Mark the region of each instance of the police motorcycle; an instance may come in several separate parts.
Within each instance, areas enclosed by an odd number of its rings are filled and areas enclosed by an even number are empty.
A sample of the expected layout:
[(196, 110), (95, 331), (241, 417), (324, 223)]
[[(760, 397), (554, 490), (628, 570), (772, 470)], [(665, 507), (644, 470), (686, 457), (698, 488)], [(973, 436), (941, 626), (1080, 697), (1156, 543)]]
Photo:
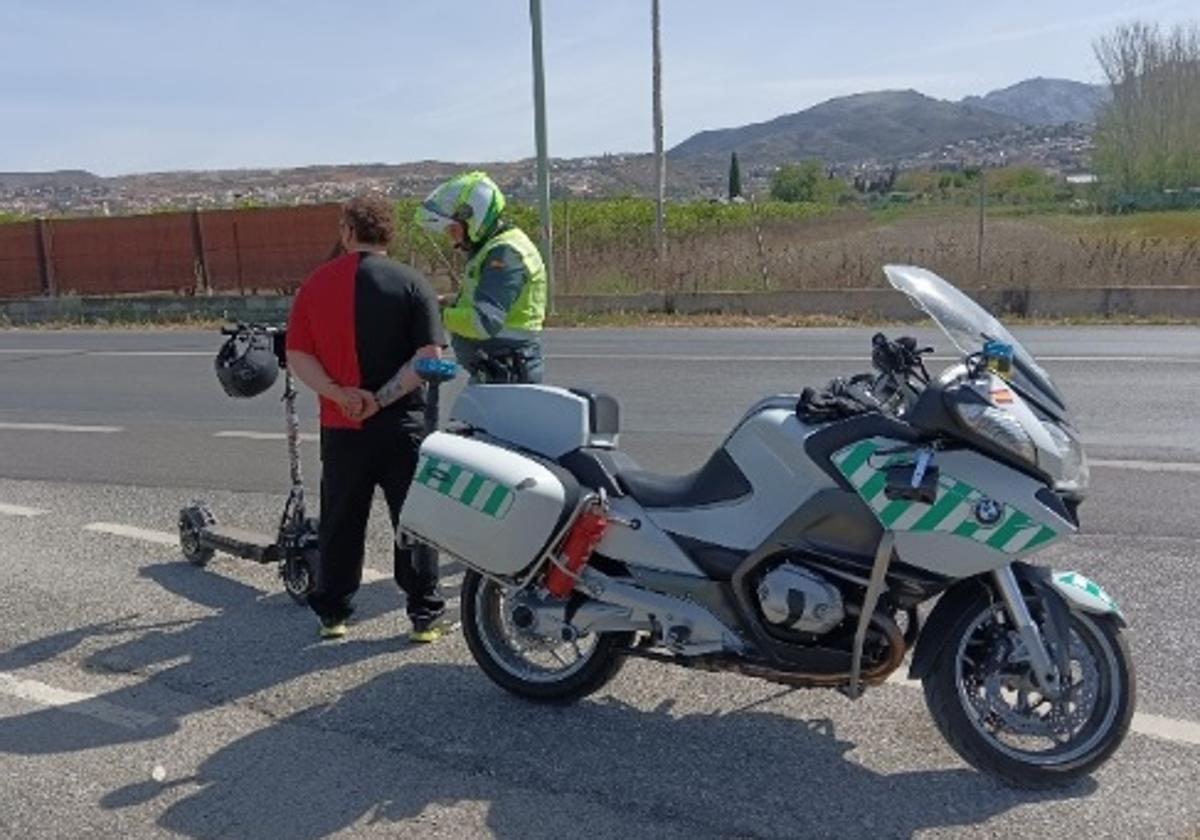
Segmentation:
[(704, 670), (737, 672), (794, 687), (837, 689), (853, 699), (896, 674), (911, 653), (907, 677), (921, 682), (929, 711), (945, 740), (972, 766), (1014, 786), (1037, 788), (1063, 785), (1096, 769), (1115, 752), (1131, 725), (1135, 684), (1120, 608), (1099, 585), (1076, 571), (1057, 571), (1030, 563), (1031, 556), (1075, 534), (1089, 476), (1084, 451), (1065, 403), (1050, 377), (1004, 326), (951, 284), (921, 267), (886, 266), (887, 280), (936, 322), (962, 357), (935, 377), (925, 367), (926, 349), (910, 338), (874, 337), (871, 374), (836, 381), (823, 391), (765, 398), (746, 413), (706, 464), (688, 476), (659, 476), (643, 471), (618, 448), (619, 407), (606, 395), (539, 385), (481, 385), (464, 388), (451, 411), (451, 427), (427, 437), (400, 523), (401, 533), (457, 558), (468, 567), (462, 591), (462, 629), (475, 660), (492, 680), (515, 695), (550, 703), (570, 702), (604, 686), (630, 655)]

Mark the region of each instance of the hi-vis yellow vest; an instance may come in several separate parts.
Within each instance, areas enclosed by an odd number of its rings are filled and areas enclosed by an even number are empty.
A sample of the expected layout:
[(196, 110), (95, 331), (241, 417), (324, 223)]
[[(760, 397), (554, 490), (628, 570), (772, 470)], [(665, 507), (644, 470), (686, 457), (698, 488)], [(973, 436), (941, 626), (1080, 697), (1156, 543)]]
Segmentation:
[(490, 337), (483, 327), (475, 307), (475, 296), (484, 266), (490, 252), (498, 246), (506, 245), (516, 250), (522, 261), (526, 274), (526, 280), (519, 296), (507, 313), (502, 330), (495, 338), (510, 339), (528, 339), (542, 329), (545, 317), (547, 290), (546, 270), (539, 251), (526, 234), (518, 228), (510, 228), (491, 239), (467, 264), (464, 284), (453, 306), (444, 312), (444, 327), (453, 334), (476, 340), (485, 340)]

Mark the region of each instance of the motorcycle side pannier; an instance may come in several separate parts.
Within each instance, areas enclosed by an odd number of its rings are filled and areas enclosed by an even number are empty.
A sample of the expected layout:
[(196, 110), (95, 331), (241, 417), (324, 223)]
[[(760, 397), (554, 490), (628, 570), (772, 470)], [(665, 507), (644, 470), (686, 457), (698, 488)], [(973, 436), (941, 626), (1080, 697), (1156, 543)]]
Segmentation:
[(435, 431), (421, 445), (418, 467), (400, 516), (399, 529), (440, 548), (481, 571), (500, 576), (516, 575), (538, 558), (557, 529), (562, 525), (578, 500), (578, 487), (565, 487), (564, 480), (541, 463), (501, 447), (475, 439)]

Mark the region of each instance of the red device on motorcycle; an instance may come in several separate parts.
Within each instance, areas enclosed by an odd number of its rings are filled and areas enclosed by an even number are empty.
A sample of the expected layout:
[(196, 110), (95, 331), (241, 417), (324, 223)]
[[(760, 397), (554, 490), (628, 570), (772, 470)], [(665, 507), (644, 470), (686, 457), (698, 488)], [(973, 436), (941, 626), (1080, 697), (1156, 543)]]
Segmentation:
[(583, 512), (571, 528), (566, 538), (559, 558), (550, 567), (546, 577), (546, 588), (551, 595), (558, 598), (565, 598), (571, 593), (576, 579), (607, 530), (608, 520), (603, 511), (597, 506)]

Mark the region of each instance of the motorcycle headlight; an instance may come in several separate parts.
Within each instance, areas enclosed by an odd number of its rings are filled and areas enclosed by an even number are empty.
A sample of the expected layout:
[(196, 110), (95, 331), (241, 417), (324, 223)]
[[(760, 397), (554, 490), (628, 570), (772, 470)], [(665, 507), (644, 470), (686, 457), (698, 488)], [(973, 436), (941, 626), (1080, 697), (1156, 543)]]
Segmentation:
[(1082, 495), (1087, 489), (1090, 478), (1090, 469), (1080, 440), (1070, 429), (1049, 421), (1043, 421), (1043, 426), (1054, 442), (1059, 451), (1062, 462), (1062, 471), (1060, 479), (1056, 484), (1056, 490), (1074, 495)]
[(993, 406), (970, 402), (954, 404), (954, 409), (960, 422), (971, 431), (1028, 463), (1036, 465), (1037, 457), (1036, 446), (1017, 418), (1007, 411)]

